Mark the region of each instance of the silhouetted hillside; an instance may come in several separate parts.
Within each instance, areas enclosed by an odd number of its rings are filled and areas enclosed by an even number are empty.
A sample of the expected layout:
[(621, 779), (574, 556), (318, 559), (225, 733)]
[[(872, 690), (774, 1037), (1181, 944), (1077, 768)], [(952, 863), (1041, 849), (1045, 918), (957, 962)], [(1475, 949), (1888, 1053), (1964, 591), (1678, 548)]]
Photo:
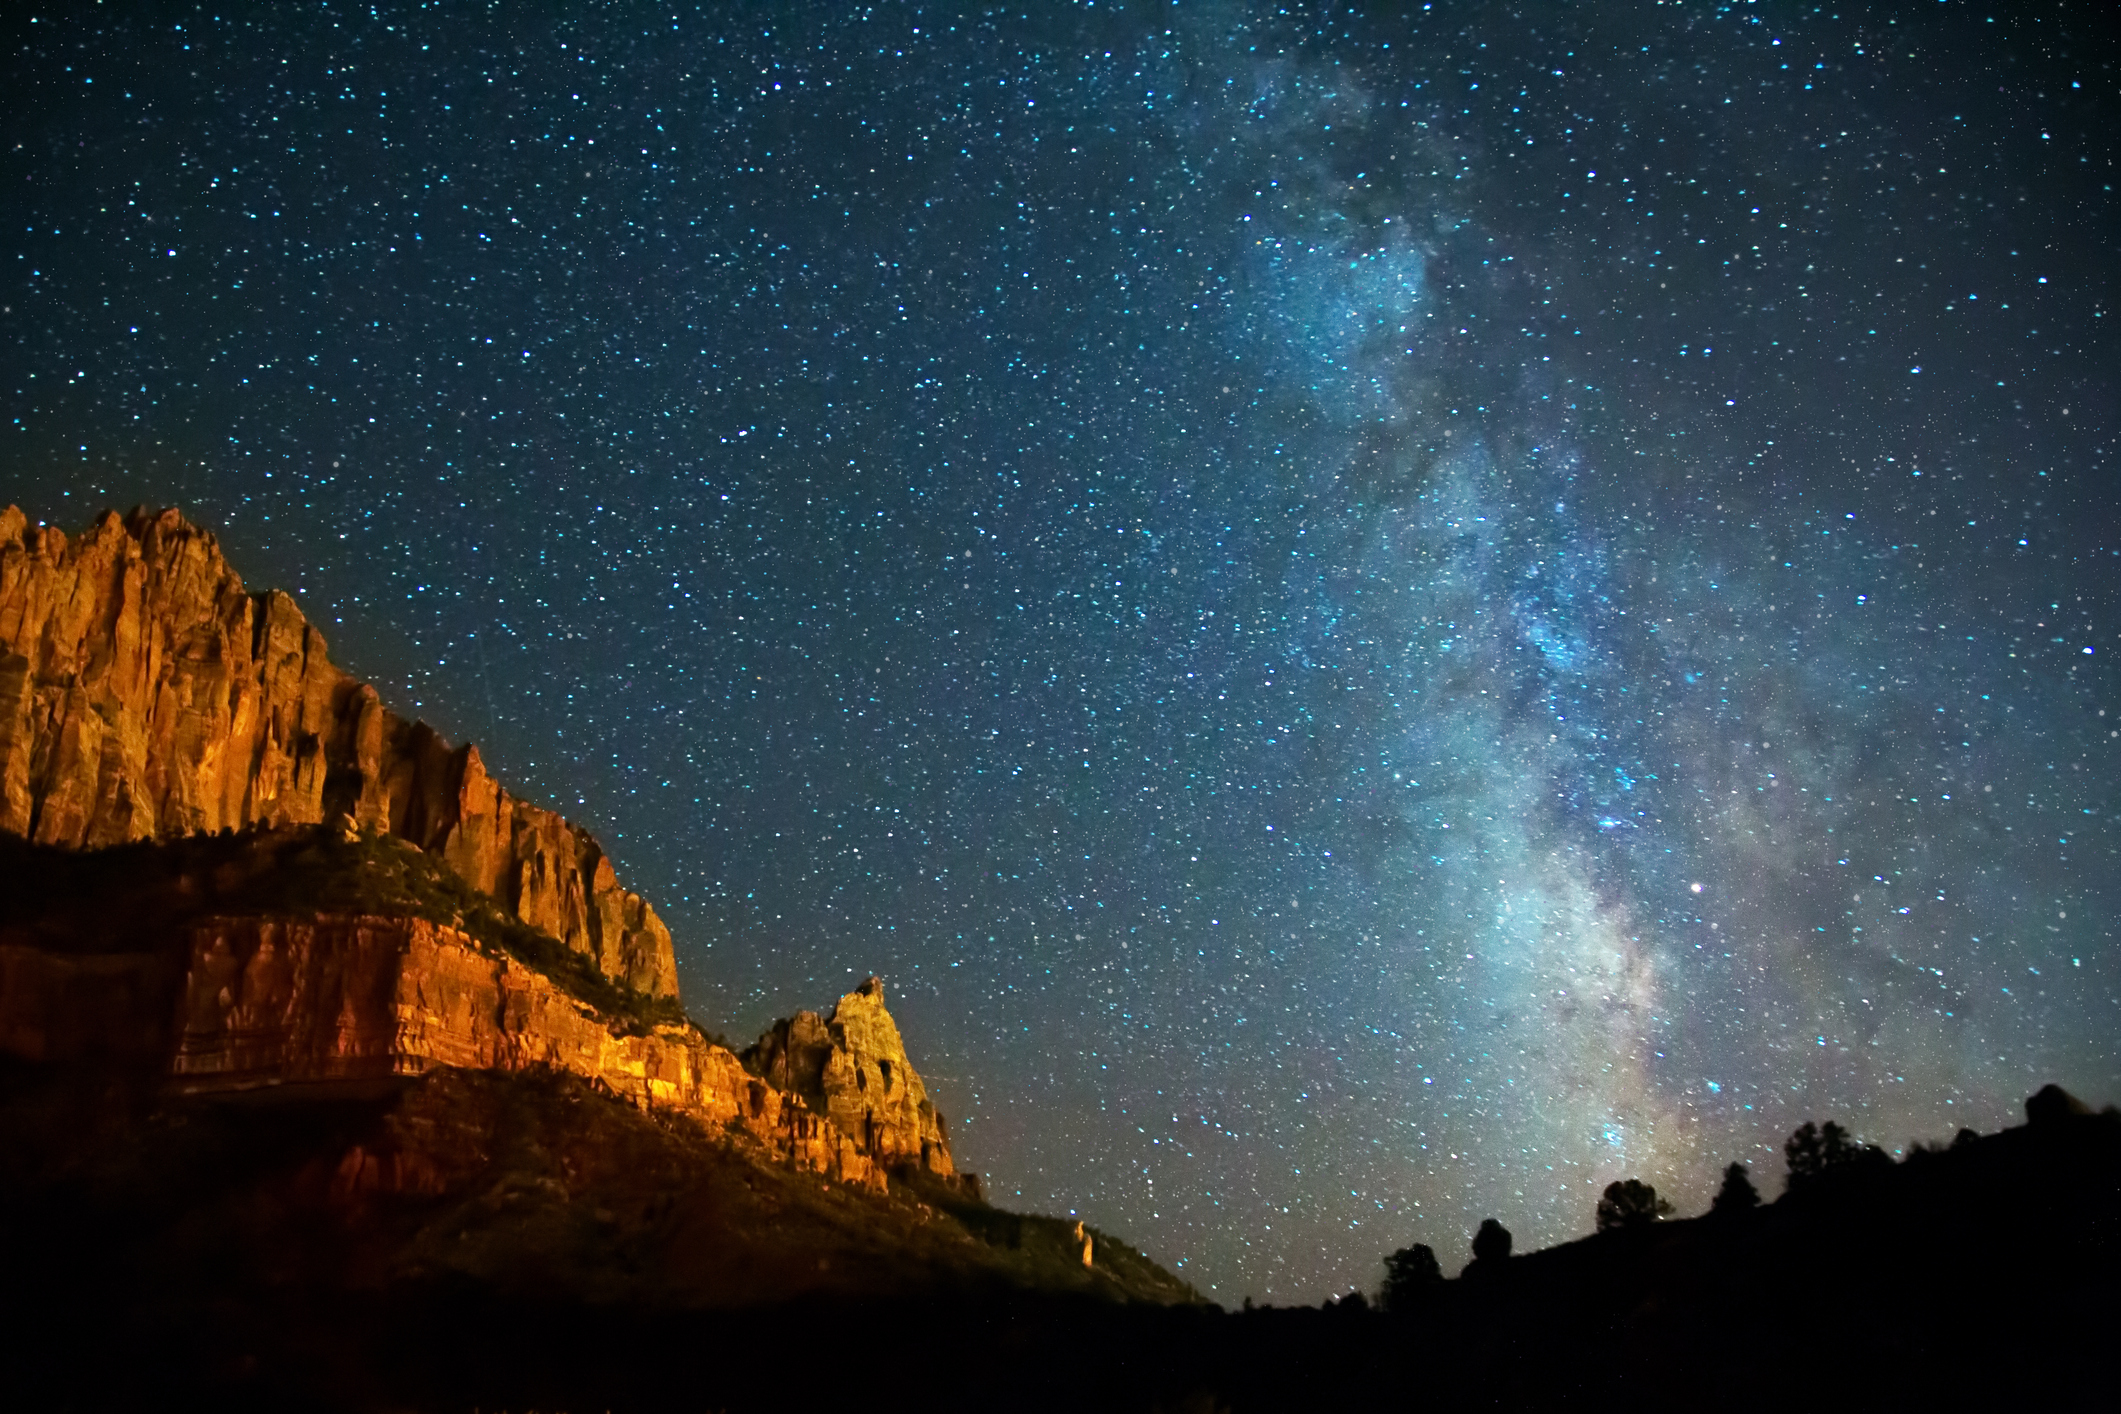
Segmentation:
[[(1818, 1404), (1997, 1401), (2050, 1408), (2107, 1388), (2107, 1294), (2121, 1240), (2121, 1120), (2068, 1113), (1881, 1167), (1854, 1168), (1761, 1207), (1617, 1228), (1542, 1252), (1489, 1256), (1479, 1279), (1432, 1280), (1414, 1263), (1389, 1312), (1361, 1303), (1237, 1312), (1149, 1304), (1183, 1297), (1159, 1271), (1099, 1234), (1100, 1279), (1081, 1269), (1067, 1224), (985, 1210), (953, 1187), (898, 1187), (887, 1197), (745, 1161), (693, 1126), (644, 1115), (572, 1078), (450, 1073), (357, 1096), (168, 1102), (10, 1066), (0, 1175), (19, 1344), (84, 1407), (136, 1406), (176, 1390), (238, 1408), (776, 1410), (825, 1379), (855, 1408), (1231, 1411), (1591, 1406), (1690, 1407), (1773, 1395)], [(122, 1362), (77, 1362), (70, 1337), (87, 1310)]]
[(1474, 1263), (1462, 1279), (1396, 1285), (1388, 1314), (1355, 1307), (1246, 1313), (1207, 1364), (1220, 1367), (1212, 1386), (1232, 1410), (1320, 1407), (1413, 1407), (1429, 1398), (1535, 1409), (1570, 1403), (1682, 1407), (1765, 1396), (1832, 1407), (1873, 1400), (1895, 1407), (1916, 1398), (1955, 1408), (1980, 1395), (2027, 1407), (2107, 1407), (2112, 1401), (2110, 1286), (2121, 1244), (2121, 1117), (2092, 1114), (2052, 1086), (2028, 1103), (2029, 1125), (1913, 1153), (1902, 1164), (1848, 1143), (1842, 1161), (1806, 1165), (1790, 1193), (1762, 1207), (1735, 1198), (1700, 1219), (1627, 1222), (1557, 1248)]
[[(2049, 1406), (2105, 1383), (2106, 1295), (2121, 1247), (2121, 1123), (2050, 1087), (2028, 1101), (2028, 1125), (1891, 1160), (1830, 1123), (1791, 1136), (1787, 1192), (1763, 1205), (1746, 1171), (1728, 1175), (1709, 1216), (1672, 1221), (1667, 1200), (1642, 1183), (1614, 1183), (1597, 1207), (1597, 1234), (1544, 1251), (1517, 1254), (1500, 1222), (1485, 1223), (1464, 1276), (1444, 1281), (1433, 1253), (1395, 1253), (1381, 1304), (1221, 1313), (1121, 1242), (1063, 1221), (992, 1210), (969, 1187), (904, 1169), (868, 1188), (771, 1160), (758, 1132), (619, 1099), (592, 1076), (454, 1067), (347, 1083), (178, 1094), (167, 1070), (187, 954), (169, 942), (209, 917), (333, 913), (416, 917), (460, 930), (484, 956), (553, 967), (571, 1001), (597, 1014), (616, 985), (576, 967), (408, 845), (315, 826), (75, 853), (0, 840), (13, 885), (0, 899), (0, 958), (105, 1007), (96, 1026), (62, 1036), (72, 993), (6, 996), (17, 1056), (0, 1069), (0, 1227), (17, 1385), (81, 1409), (208, 1401), (227, 1408), (778, 1410), (824, 1371), (859, 1368), (860, 1410), (1033, 1408), (1189, 1411), (1634, 1403), (1670, 1407), (1796, 1388), (1817, 1403), (1990, 1400)], [(659, 1003), (628, 994), (602, 1014), (613, 1035), (653, 1040)], [(114, 1358), (80, 1358), (86, 1328)]]

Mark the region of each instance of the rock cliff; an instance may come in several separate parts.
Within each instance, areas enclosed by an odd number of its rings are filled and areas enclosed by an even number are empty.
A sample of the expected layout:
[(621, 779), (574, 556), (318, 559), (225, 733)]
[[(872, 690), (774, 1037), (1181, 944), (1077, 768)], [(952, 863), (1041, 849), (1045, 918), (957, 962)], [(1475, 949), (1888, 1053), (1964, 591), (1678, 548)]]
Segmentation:
[(284, 593), (248, 593), (214, 540), (173, 511), (106, 516), (74, 541), (9, 507), (0, 512), (0, 830), (41, 843), (84, 848), (247, 827), (318, 823), (341, 814), (414, 842), (525, 923), (590, 958), (606, 977), (650, 995), (675, 996), (677, 981), (669, 933), (645, 900), (621, 887), (598, 842), (554, 813), (516, 798), (489, 778), (474, 746), (451, 747), (423, 723), (408, 722), (383, 707), (374, 689), (331, 665), (323, 638)]
[(322, 637), (284, 594), (247, 592), (213, 539), (174, 512), (107, 515), (75, 540), (0, 510), (0, 872), (15, 879), (0, 895), (0, 1050), (38, 1062), (114, 1061), (170, 1078), (183, 1090), (380, 1079), (448, 1067), (513, 1072), (539, 1067), (576, 1073), (645, 1107), (680, 1109), (712, 1127), (735, 1127), (793, 1166), (876, 1188), (892, 1170), (916, 1169), (978, 1199), (977, 1179), (957, 1174), (943, 1126), (872, 978), (822, 1019), (808, 1011), (778, 1025), (744, 1061), (682, 1020), (670, 936), (646, 901), (622, 888), (596, 840), (552, 812), (519, 800), (488, 777), (474, 746), (453, 748), (330, 663)]
[(74, 956), (0, 940), (0, 1052), (46, 1063), (96, 1059), (138, 1063), (170, 1076), (181, 1093), (417, 1076), (444, 1067), (512, 1073), (552, 1069), (580, 1076), (643, 1108), (682, 1112), (711, 1129), (744, 1133), (775, 1160), (866, 1188), (883, 1189), (886, 1169), (826, 1116), (748, 1072), (732, 1052), (684, 1023), (624, 1032), (534, 968), (484, 947), (463, 931), (413, 916), (321, 916), (305, 918), (220, 916), (198, 919), (181, 930), (172, 949)]
[(855, 991), (842, 997), (828, 1019), (806, 1010), (782, 1021), (743, 1054), (746, 1065), (778, 1087), (799, 1095), (858, 1143), (864, 1153), (887, 1168), (909, 1165), (948, 1179), (958, 1173), (946, 1138), (946, 1125), (928, 1097), (924, 1083), (907, 1058), (900, 1033), (884, 1005), (882, 983), (872, 975)]
[(840, 1129), (747, 1072), (734, 1054), (688, 1025), (662, 1025), (641, 1034), (621, 1034), (537, 970), (483, 950), (461, 931), (414, 918), (321, 917), (313, 920), (212, 919), (191, 928), (171, 1073), (187, 1092), (255, 1084), (360, 1079), (423, 1073), (440, 1066), (507, 1072), (547, 1069), (576, 1073), (645, 1108), (676, 1109), (711, 1127), (733, 1127), (761, 1143), (775, 1159), (859, 1186), (882, 1189), (885, 1173)]

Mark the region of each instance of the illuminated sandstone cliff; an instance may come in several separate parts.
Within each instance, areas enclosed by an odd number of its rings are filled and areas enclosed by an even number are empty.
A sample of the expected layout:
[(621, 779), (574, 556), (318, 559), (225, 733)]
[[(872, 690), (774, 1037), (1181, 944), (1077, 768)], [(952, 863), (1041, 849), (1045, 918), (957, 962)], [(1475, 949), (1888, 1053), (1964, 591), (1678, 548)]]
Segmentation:
[(323, 638), (284, 593), (247, 593), (213, 538), (175, 513), (106, 515), (76, 540), (9, 507), (0, 511), (0, 830), (43, 843), (80, 848), (238, 828), (321, 822), (341, 814), (414, 842), (528, 924), (592, 959), (605, 976), (651, 995), (676, 995), (677, 981), (669, 933), (646, 901), (622, 888), (597, 841), (553, 812), (519, 800), (488, 778), (475, 746), (452, 748), (423, 723), (407, 722), (382, 706), (375, 691), (329, 663)]
[(737, 1057), (687, 1024), (622, 1035), (534, 969), (482, 950), (461, 931), (403, 917), (321, 917), (310, 919), (206, 919), (189, 929), (186, 972), (178, 1000), (171, 1072), (182, 1089), (193, 1092), (258, 1084), (356, 1080), (418, 1074), (442, 1066), (512, 1072), (541, 1068), (577, 1073), (646, 1108), (676, 1110), (712, 1127), (736, 1127), (783, 1162), (861, 1186), (882, 1188), (885, 1171), (838, 1128), (743, 1069)]
[[(184, 1089), (367, 1080), (448, 1066), (508, 1071), (544, 1066), (583, 1075), (644, 1106), (680, 1110), (712, 1126), (735, 1126), (795, 1166), (872, 1187), (898, 1167), (957, 1177), (945, 1130), (872, 979), (823, 1019), (803, 1011), (740, 1059), (680, 1018), (670, 936), (645, 900), (622, 889), (596, 840), (552, 812), (516, 799), (486, 775), (480, 756), (384, 709), (374, 690), (331, 665), (322, 638), (284, 594), (247, 592), (210, 536), (171, 512), (105, 516), (76, 540), (0, 510), (0, 832), (32, 843), (13, 868), (49, 874), (58, 858), (91, 870), (40, 911), (0, 908), (0, 1050), (36, 1061), (117, 1058), (165, 1073)], [(570, 981), (538, 935), (557, 941), (620, 991)], [(160, 861), (125, 861), (107, 847), (140, 842), (162, 845)], [(514, 920), (504, 928), (464, 886)]]

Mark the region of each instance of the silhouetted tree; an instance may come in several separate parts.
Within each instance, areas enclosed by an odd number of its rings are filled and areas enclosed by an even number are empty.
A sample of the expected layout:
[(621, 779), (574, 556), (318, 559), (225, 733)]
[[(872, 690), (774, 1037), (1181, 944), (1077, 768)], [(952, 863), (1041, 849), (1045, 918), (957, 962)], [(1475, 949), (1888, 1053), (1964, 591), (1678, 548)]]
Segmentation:
[(1849, 1132), (1834, 1121), (1828, 1121), (1821, 1129), (1821, 1153), (1823, 1168), (1831, 1169), (1850, 1162), (1859, 1147)]
[(1390, 1254), (1385, 1260), (1385, 1280), (1380, 1293), (1380, 1304), (1387, 1312), (1402, 1312), (1412, 1309), (1444, 1279), (1434, 1251), (1425, 1244), (1416, 1244)]
[(1760, 1196), (1751, 1181), (1746, 1166), (1734, 1161), (1725, 1170), (1723, 1183), (1712, 1203), (1712, 1213), (1727, 1216), (1751, 1210), (1760, 1204)]
[(1653, 1187), (1636, 1178), (1609, 1184), (1596, 1207), (1596, 1229), (1601, 1232), (1644, 1226), (1668, 1216), (1674, 1211), (1673, 1204), (1658, 1195)]
[(1861, 1143), (1836, 1122), (1829, 1121), (1822, 1128), (1809, 1121), (1791, 1135), (1785, 1146), (1788, 1175), (1787, 1187), (1790, 1192), (1800, 1192), (1827, 1177), (1870, 1168), (1889, 1167), (1892, 1161), (1878, 1146)]
[(1483, 1221), (1472, 1242), (1472, 1250), (1476, 1261), (1486, 1263), (1499, 1263), (1510, 1256), (1513, 1245), (1513, 1236), (1496, 1219), (1490, 1218)]
[(1960, 1149), (1979, 1141), (1980, 1135), (1971, 1128), (1962, 1127), (1956, 1134), (1950, 1146), (1954, 1149)]
[(1824, 1171), (1821, 1135), (1815, 1122), (1808, 1121), (1790, 1136), (1784, 1147), (1788, 1175), (1787, 1186), (1792, 1192), (1818, 1178)]

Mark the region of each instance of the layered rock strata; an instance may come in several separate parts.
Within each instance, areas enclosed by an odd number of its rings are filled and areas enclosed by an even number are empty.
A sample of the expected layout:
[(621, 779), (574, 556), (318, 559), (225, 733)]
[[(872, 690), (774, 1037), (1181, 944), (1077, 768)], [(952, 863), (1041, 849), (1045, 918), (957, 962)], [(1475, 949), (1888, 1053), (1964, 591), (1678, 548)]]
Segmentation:
[(778, 1024), (744, 1053), (744, 1063), (774, 1085), (798, 1095), (856, 1141), (867, 1156), (887, 1168), (911, 1166), (944, 1178), (958, 1177), (944, 1121), (928, 1097), (924, 1083), (909, 1061), (897, 1026), (885, 1007), (881, 981), (873, 976), (839, 1000), (829, 1018), (805, 1010)]
[(74, 541), (9, 507), (0, 512), (0, 829), (40, 843), (82, 848), (246, 827), (317, 823), (342, 814), (414, 842), (528, 924), (590, 957), (605, 976), (650, 995), (676, 995), (677, 980), (669, 933), (646, 901), (622, 887), (597, 841), (555, 813), (516, 798), (488, 777), (474, 746), (451, 747), (424, 723), (406, 721), (382, 706), (375, 690), (331, 665), (323, 638), (284, 593), (247, 593), (213, 538), (172, 511), (106, 516)]
[(367, 1081), (454, 1067), (513, 1072), (545, 1067), (580, 1074), (644, 1108), (674, 1111), (748, 1136), (779, 1162), (875, 1190), (885, 1187), (885, 1168), (826, 1116), (748, 1072), (735, 1055), (689, 1026), (665, 1025), (641, 1034), (621, 1034), (538, 971), (480, 949), (467, 934), (417, 918), (320, 916), (312, 918), (209, 917), (187, 927), (178, 953), (71, 956), (18, 945), (0, 946), (0, 1051), (47, 1063), (98, 1058), (147, 1062), (190, 1093), (267, 1085)]

